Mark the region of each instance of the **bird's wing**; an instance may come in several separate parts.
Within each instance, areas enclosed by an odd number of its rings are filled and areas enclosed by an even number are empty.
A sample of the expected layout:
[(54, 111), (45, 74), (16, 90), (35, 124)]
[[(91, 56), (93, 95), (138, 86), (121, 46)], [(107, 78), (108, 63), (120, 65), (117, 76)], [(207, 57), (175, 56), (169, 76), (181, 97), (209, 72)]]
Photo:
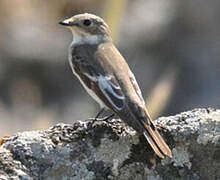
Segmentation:
[(144, 100), (140, 89), (135, 77), (133, 73), (130, 71), (129, 76), (130, 81), (138, 97), (143, 105), (145, 105), (145, 101)]
[[(124, 120), (135, 129), (142, 131), (147, 140), (158, 156), (162, 158), (166, 155), (172, 158), (172, 154), (169, 148), (157, 130), (157, 129), (153, 123), (147, 110), (145, 104), (142, 94), (134, 76), (124, 59), (115, 47), (113, 46), (104, 46), (102, 49), (102, 54), (98, 56), (110, 63), (113, 71), (115, 75), (115, 78), (119, 80), (118, 82), (123, 90), (124, 95), (126, 98), (126, 103), (128, 107), (124, 109), (129, 108), (125, 112), (123, 121)], [(119, 115), (120, 117), (120, 112)]]
[(79, 54), (73, 56), (73, 67), (72, 67), (75, 72), (89, 89), (91, 89), (105, 104), (108, 107), (114, 111), (119, 110), (121, 110), (124, 104), (124, 96), (120, 87), (117, 81), (114, 76), (107, 72), (102, 69), (99, 68), (99, 65), (95, 66), (95, 63), (92, 63), (88, 61), (88, 59), (92, 61), (93, 57), (88, 55), (90, 54), (86, 51), (83, 52), (85, 53), (77, 53)]

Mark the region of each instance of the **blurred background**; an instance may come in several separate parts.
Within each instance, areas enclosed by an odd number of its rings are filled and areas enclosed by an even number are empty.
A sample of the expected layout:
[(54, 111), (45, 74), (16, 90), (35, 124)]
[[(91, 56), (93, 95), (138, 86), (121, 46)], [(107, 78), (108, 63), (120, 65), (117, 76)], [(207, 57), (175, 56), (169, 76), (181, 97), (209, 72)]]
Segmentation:
[(88, 0), (64, 0), (60, 1), (48, 0), (0, 0), (0, 7), (0, 136), (8, 135), (19, 131), (37, 129), (45, 129), (59, 122), (69, 123), (95, 116), (99, 109), (98, 105), (88, 96), (78, 81), (72, 74), (67, 57), (67, 50), (72, 38), (71, 32), (57, 24), (62, 19), (80, 13), (89, 12), (101, 16), (109, 24), (114, 42), (128, 62), (136, 77), (147, 103), (150, 112), (153, 118), (171, 115), (198, 107), (209, 107), (220, 108), (220, 21), (220, 1), (190, 0), (181, 1), (171, 0)]

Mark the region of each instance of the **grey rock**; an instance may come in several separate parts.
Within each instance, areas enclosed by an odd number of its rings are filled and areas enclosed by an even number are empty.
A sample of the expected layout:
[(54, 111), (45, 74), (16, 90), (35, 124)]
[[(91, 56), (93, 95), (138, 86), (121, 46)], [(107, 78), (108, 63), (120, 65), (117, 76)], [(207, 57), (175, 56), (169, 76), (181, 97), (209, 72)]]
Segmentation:
[(162, 180), (171, 179), (183, 180), (187, 179), (191, 180), (202, 179), (220, 179), (220, 110), (209, 109), (196, 109), (173, 116), (159, 118), (155, 122), (164, 138), (172, 149), (173, 155), (172, 159), (166, 158), (161, 160), (156, 156), (142, 135), (138, 134), (118, 119), (109, 120), (108, 122), (87, 120), (83, 121), (79, 121), (73, 124), (58, 124), (44, 131), (33, 131), (18, 133), (15, 135), (4, 139), (4, 143), (0, 148), (0, 179), (18, 179), (27, 180), (31, 179), (64, 180), (91, 180), (95, 179), (102, 180), (109, 179), (116, 180)]

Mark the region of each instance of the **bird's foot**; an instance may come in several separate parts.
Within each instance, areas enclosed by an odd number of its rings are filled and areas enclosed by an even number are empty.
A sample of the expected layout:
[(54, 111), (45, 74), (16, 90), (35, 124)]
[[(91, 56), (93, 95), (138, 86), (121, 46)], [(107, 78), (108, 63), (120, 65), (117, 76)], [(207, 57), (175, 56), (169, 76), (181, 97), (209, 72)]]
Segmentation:
[(96, 118), (98, 117), (92, 118), (87, 119), (90, 120), (93, 125), (96, 121), (103, 121), (108, 122), (108, 120), (109, 120), (113, 117), (114, 117), (115, 114), (111, 114), (111, 115), (106, 116), (102, 118)]

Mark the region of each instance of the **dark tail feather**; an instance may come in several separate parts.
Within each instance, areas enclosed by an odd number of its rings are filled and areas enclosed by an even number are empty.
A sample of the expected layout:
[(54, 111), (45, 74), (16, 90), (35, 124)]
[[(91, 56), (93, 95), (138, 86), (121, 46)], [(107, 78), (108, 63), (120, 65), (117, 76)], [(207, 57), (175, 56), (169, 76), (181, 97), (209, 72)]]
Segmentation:
[[(148, 142), (151, 146), (155, 152), (160, 158), (165, 158), (163, 157), (167, 156), (171, 158), (172, 158), (172, 153), (170, 149), (157, 130), (156, 127), (153, 128), (149, 125), (145, 123), (143, 123), (146, 130), (144, 133), (144, 135)], [(153, 123), (152, 126), (154, 126)]]

